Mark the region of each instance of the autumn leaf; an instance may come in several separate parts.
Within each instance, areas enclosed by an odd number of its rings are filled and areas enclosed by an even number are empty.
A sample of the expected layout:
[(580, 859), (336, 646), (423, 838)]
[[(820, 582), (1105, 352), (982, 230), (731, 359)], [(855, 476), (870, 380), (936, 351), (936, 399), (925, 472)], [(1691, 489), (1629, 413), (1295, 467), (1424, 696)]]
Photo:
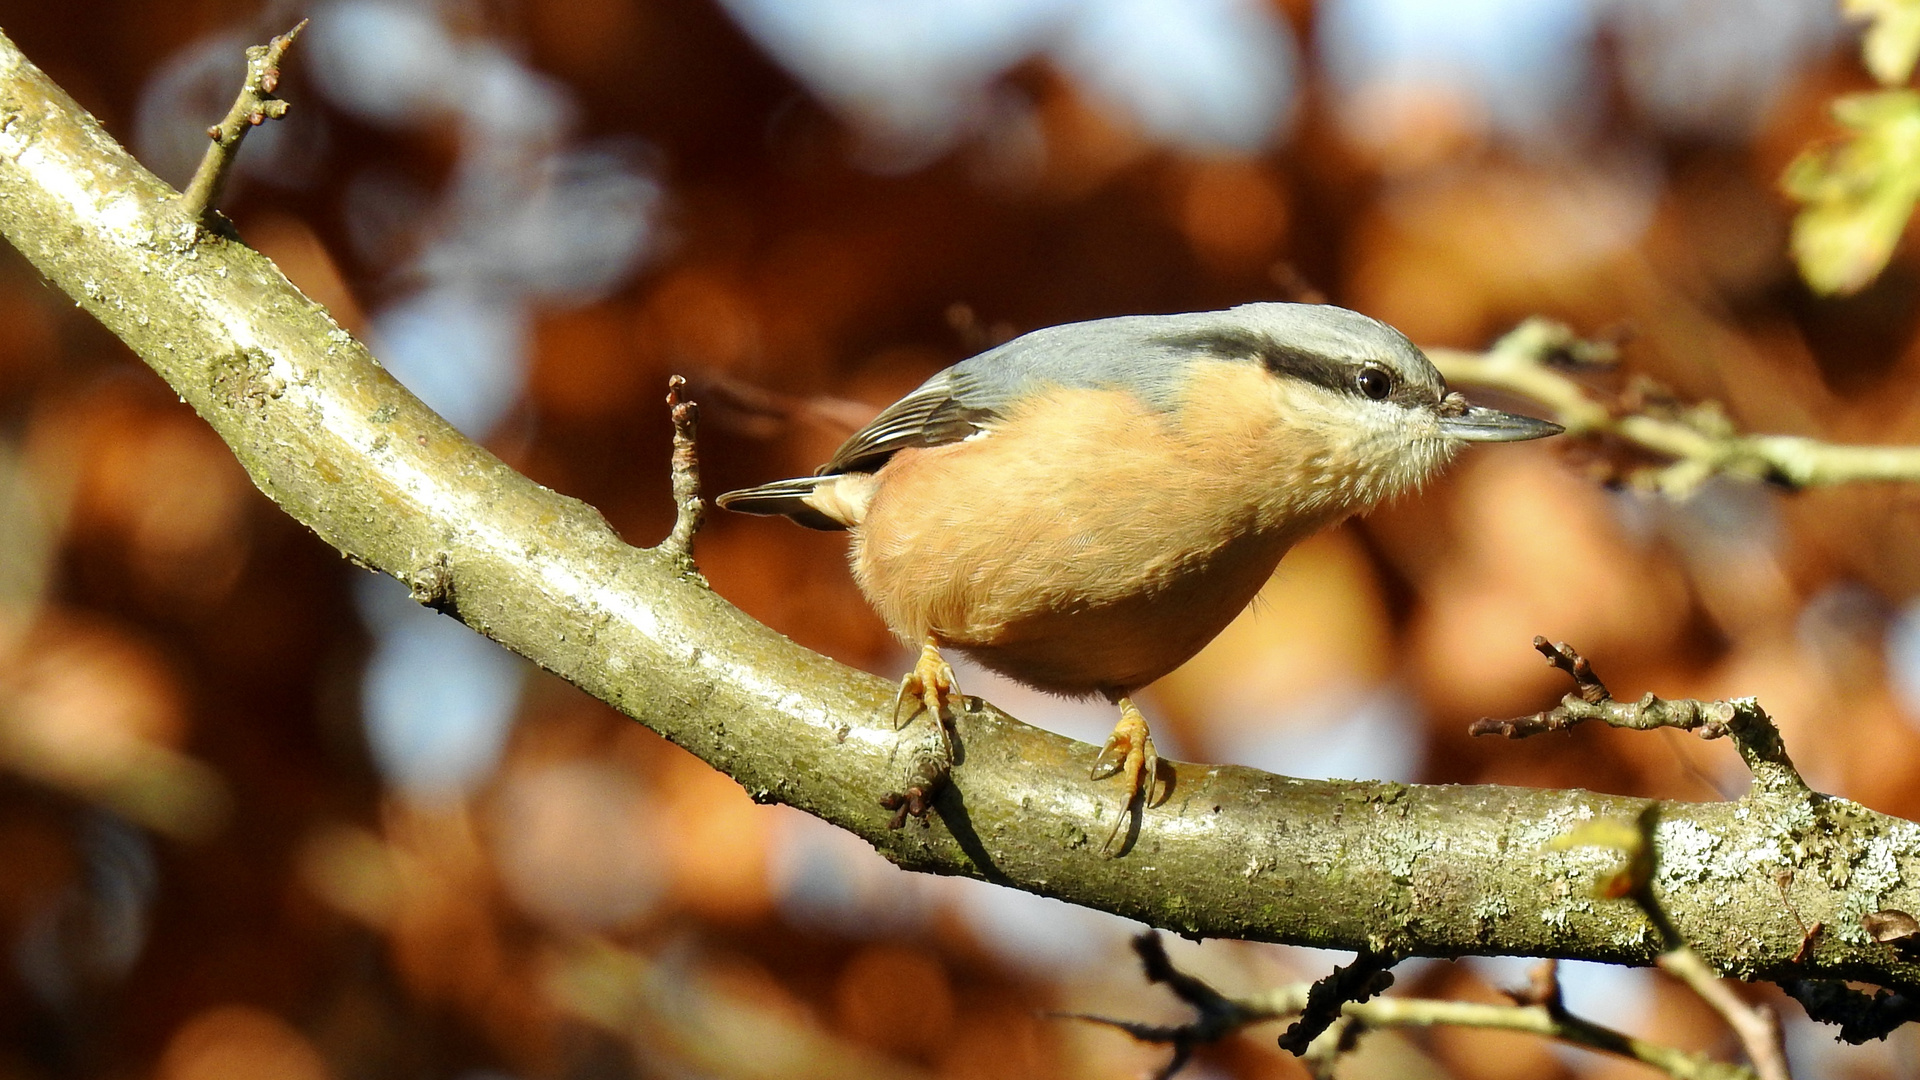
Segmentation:
[(1789, 165), (1781, 181), (1787, 194), (1804, 205), (1792, 225), (1791, 248), (1803, 276), (1814, 290), (1827, 294), (1853, 293), (1868, 284), (1886, 265), (1920, 195), (1920, 94), (1905, 89), (1842, 96), (1833, 103), (1833, 117), (1855, 134), (1839, 143), (1808, 148)]
[(1898, 85), (1908, 79), (1920, 54), (1920, 0), (1843, 0), (1842, 9), (1848, 17), (1870, 21), (1863, 42), (1863, 59), (1870, 73), (1884, 85)]

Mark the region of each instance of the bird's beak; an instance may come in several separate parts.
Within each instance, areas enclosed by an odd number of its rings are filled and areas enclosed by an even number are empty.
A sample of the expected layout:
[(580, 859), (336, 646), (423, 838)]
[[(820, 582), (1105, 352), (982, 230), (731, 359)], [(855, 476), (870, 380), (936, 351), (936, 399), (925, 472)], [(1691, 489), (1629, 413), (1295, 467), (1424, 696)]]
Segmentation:
[(1440, 424), (1442, 433), (1456, 439), (1472, 442), (1509, 442), (1536, 439), (1563, 433), (1563, 427), (1551, 422), (1483, 407), (1471, 406), (1458, 415), (1441, 417)]

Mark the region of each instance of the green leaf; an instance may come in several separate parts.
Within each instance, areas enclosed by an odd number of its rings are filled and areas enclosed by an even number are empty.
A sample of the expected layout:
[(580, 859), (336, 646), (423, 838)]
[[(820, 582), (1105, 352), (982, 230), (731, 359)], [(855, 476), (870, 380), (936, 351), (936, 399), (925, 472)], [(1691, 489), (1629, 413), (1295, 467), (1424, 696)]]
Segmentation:
[(1907, 89), (1842, 96), (1833, 103), (1833, 116), (1854, 135), (1835, 144), (1813, 147), (1801, 153), (1786, 169), (1781, 182), (1788, 195), (1803, 204), (1792, 228), (1791, 247), (1802, 274), (1812, 288), (1824, 294), (1853, 293), (1866, 285), (1886, 266), (1920, 195), (1920, 95)]
[(1870, 73), (1884, 85), (1902, 84), (1910, 77), (1920, 52), (1920, 0), (1843, 0), (1842, 9), (1848, 17), (1870, 20), (1863, 42), (1863, 60)]

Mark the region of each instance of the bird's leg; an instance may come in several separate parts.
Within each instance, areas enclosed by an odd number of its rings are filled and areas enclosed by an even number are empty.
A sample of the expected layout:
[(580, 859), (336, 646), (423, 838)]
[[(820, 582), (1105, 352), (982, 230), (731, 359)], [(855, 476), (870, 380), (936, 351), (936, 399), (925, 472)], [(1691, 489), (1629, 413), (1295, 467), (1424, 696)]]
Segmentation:
[(1114, 828), (1101, 850), (1110, 851), (1137, 803), (1143, 812), (1147, 806), (1158, 805), (1152, 794), (1158, 779), (1158, 759), (1146, 720), (1126, 693), (1111, 695), (1121, 712), (1121, 717), (1092, 768), (1091, 777), (1099, 780), (1119, 773), (1124, 779), (1125, 793)]
[(937, 640), (930, 635), (924, 641), (919, 658), (902, 680), (894, 711), (894, 723), (897, 730), (901, 725), (901, 708), (908, 700), (915, 700), (919, 708), (907, 715), (909, 720), (922, 708), (931, 716), (940, 734), (943, 750), (950, 761), (953, 756), (952, 738), (948, 728), (947, 700), (958, 693), (953, 670), (940, 654)]

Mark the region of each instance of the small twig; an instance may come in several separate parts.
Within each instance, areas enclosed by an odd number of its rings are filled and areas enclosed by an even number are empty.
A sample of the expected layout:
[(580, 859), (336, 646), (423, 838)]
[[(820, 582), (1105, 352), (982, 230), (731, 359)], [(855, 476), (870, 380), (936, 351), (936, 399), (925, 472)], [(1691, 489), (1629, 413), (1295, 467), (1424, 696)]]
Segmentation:
[(1781, 870), (1774, 879), (1783, 903), (1802, 933), (1801, 943), (1791, 961), (1796, 964), (1805, 963), (1824, 930), (1824, 924), (1818, 920), (1808, 924), (1792, 900), (1789, 890), (1794, 878), (1792, 868)]
[(1738, 434), (1713, 403), (1690, 408), (1651, 410), (1616, 408), (1594, 400), (1587, 388), (1555, 367), (1555, 361), (1608, 362), (1614, 350), (1610, 344), (1583, 341), (1564, 325), (1536, 317), (1521, 324), (1483, 353), (1446, 349), (1428, 349), (1428, 355), (1450, 382), (1495, 388), (1523, 396), (1545, 405), (1570, 436), (1609, 437), (1669, 462), (1665, 466), (1636, 473), (1633, 480), (1671, 497), (1685, 497), (1716, 474), (1801, 488), (1867, 480), (1920, 480), (1920, 446), (1862, 446), (1834, 444), (1797, 436)]
[(1533, 646), (1554, 667), (1567, 673), (1576, 683), (1575, 691), (1566, 695), (1556, 708), (1525, 717), (1506, 719), (1483, 718), (1469, 727), (1472, 735), (1498, 734), (1510, 738), (1522, 738), (1550, 731), (1564, 730), (1593, 719), (1613, 726), (1641, 730), (1668, 727), (1697, 732), (1704, 739), (1716, 739), (1729, 734), (1735, 706), (1726, 701), (1704, 702), (1692, 699), (1662, 700), (1649, 693), (1634, 703), (1618, 702), (1592, 670), (1590, 663), (1566, 643), (1549, 643), (1545, 637), (1535, 636)]
[(1545, 1005), (1498, 1005), (1434, 1000), (1385, 997), (1368, 1003), (1347, 1005), (1345, 1014), (1373, 1028), (1455, 1026), (1506, 1030), (1533, 1033), (1582, 1048), (1603, 1052), (1647, 1064), (1678, 1080), (1757, 1080), (1752, 1070), (1643, 1040), (1565, 1013), (1556, 1015)]
[[(1526, 1032), (1647, 1064), (1678, 1080), (1759, 1080), (1752, 1070), (1645, 1041), (1567, 1014), (1561, 1001), (1552, 962), (1537, 968), (1529, 989), (1510, 993), (1517, 1003), (1509, 1006), (1421, 999), (1381, 997), (1365, 1002), (1346, 1001), (1339, 1009), (1342, 1025), (1327, 1033), (1309, 1053), (1320, 1058), (1322, 1043), (1331, 1057), (1364, 1030), (1394, 1027), (1458, 1026)], [(1217, 1042), (1247, 1026), (1304, 1012), (1318, 984), (1293, 984), (1244, 999), (1227, 998), (1201, 980), (1174, 969), (1156, 935), (1148, 932), (1134, 942), (1151, 982), (1165, 983), (1198, 1014), (1192, 1023), (1174, 1026), (1151, 1025), (1082, 1014), (1062, 1014), (1121, 1030), (1144, 1042), (1173, 1047), (1174, 1056), (1156, 1075), (1157, 1080), (1167, 1080), (1186, 1064), (1196, 1047)]]
[(1399, 960), (1395, 956), (1362, 951), (1353, 963), (1343, 968), (1337, 967), (1328, 975), (1313, 983), (1300, 1017), (1278, 1040), (1279, 1047), (1298, 1056), (1304, 1055), (1311, 1044), (1338, 1021), (1346, 1004), (1365, 1002), (1390, 988), (1395, 978), (1388, 969)]
[(909, 817), (925, 823), (940, 793), (951, 780), (953, 757), (950, 752), (923, 753), (916, 758), (910, 780), (901, 791), (887, 793), (878, 800), (881, 807), (895, 812), (888, 825), (889, 830), (901, 829)]
[(1215, 1042), (1249, 1025), (1278, 1018), (1300, 1009), (1283, 1001), (1279, 1010), (1226, 997), (1198, 978), (1180, 971), (1172, 964), (1157, 933), (1149, 931), (1134, 938), (1132, 944), (1143, 965), (1148, 983), (1162, 983), (1197, 1012), (1191, 1023), (1174, 1026), (1151, 1025), (1084, 1014), (1055, 1014), (1065, 1018), (1082, 1020), (1122, 1030), (1142, 1042), (1172, 1046), (1173, 1054), (1168, 1064), (1155, 1074), (1155, 1080), (1168, 1080), (1186, 1065), (1196, 1047)]
[(1552, 709), (1525, 717), (1505, 719), (1484, 718), (1469, 725), (1470, 734), (1523, 738), (1549, 731), (1565, 730), (1591, 720), (1617, 727), (1638, 730), (1670, 728), (1696, 732), (1703, 740), (1731, 736), (1755, 779), (1755, 791), (1779, 797), (1806, 798), (1812, 794), (1786, 754), (1776, 726), (1753, 698), (1710, 701), (1691, 699), (1664, 700), (1650, 693), (1631, 703), (1615, 700), (1586, 660), (1565, 642), (1554, 644), (1537, 635), (1532, 644), (1553, 666), (1570, 674), (1577, 688)]
[(687, 382), (681, 375), (670, 376), (667, 398), (673, 428), (671, 466), (672, 493), (676, 509), (676, 517), (671, 533), (659, 544), (659, 549), (680, 564), (684, 573), (696, 574), (692, 553), (693, 539), (703, 520), (705, 507), (700, 495), (700, 483), (695, 444), (698, 409), (695, 402), (682, 397)]
[(1561, 986), (1558, 979), (1558, 960), (1549, 958), (1541, 961), (1530, 969), (1528, 985), (1520, 988), (1508, 988), (1501, 991), (1518, 1005), (1542, 1006), (1552, 1016), (1561, 1017), (1567, 1016)]
[(1746, 1003), (1690, 946), (1683, 944), (1660, 955), (1656, 961), (1659, 967), (1678, 978), (1723, 1018), (1739, 1039), (1760, 1080), (1791, 1080), (1778, 1018), (1770, 1007)]
[(247, 47), (247, 75), (239, 94), (224, 120), (206, 130), (211, 142), (178, 204), (180, 213), (189, 221), (200, 225), (215, 208), (247, 132), (267, 120), (282, 118), (290, 105), (275, 95), (280, 79), (279, 63), (308, 20), (304, 19), (287, 32), (272, 38), (268, 44)]

